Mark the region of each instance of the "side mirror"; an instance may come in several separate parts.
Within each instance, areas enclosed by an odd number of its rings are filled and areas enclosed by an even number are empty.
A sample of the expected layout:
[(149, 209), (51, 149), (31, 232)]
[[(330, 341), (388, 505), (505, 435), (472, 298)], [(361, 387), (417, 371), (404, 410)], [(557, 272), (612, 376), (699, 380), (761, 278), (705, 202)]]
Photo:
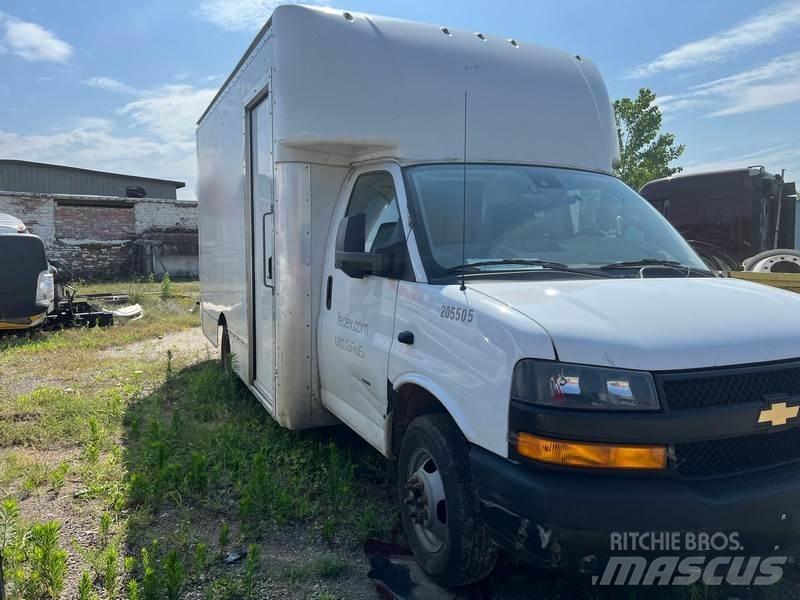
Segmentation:
[(336, 241), (335, 267), (341, 270), (351, 278), (361, 278), (366, 274), (378, 274), (392, 272), (392, 255), (388, 253), (365, 252), (366, 226), (366, 215), (363, 213), (343, 218), (339, 225)]

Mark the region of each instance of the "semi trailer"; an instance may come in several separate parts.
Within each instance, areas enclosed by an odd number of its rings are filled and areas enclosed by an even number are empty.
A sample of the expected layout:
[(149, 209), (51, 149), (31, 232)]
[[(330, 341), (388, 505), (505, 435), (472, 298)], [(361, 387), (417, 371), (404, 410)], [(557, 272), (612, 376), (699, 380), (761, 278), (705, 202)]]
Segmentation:
[(800, 296), (783, 291), (714, 276), (678, 232), (649, 203), (611, 174), (620, 156), (613, 113), (603, 78), (588, 58), (505, 37), (325, 8), (287, 5), (276, 9), (201, 117), (197, 129), (202, 331), (279, 425), (296, 430), (343, 422), (396, 465), (401, 522), (415, 558), (436, 581), (449, 585), (479, 580), (492, 570), (499, 547), (540, 565), (589, 570), (600, 568), (614, 531), (734, 532), (749, 553), (796, 550), (800, 515)]
[[(769, 173), (762, 165), (744, 168), (679, 175), (650, 181), (638, 191), (701, 253), (709, 253), (710, 266), (717, 267), (714, 263), (715, 253), (729, 266), (738, 267), (751, 258), (766, 252), (775, 256), (800, 254), (791, 251), (796, 248), (797, 229), (796, 224), (796, 185), (779, 174)], [(798, 272), (797, 264), (793, 264), (790, 273)]]

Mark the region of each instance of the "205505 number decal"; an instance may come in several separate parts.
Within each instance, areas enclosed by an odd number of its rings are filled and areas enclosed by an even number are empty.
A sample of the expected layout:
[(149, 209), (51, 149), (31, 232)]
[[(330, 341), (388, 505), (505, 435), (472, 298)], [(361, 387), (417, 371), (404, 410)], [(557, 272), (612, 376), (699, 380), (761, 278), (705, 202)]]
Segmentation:
[(448, 305), (442, 305), (440, 313), (440, 318), (467, 323), (473, 322), (474, 316), (474, 309), (470, 309)]

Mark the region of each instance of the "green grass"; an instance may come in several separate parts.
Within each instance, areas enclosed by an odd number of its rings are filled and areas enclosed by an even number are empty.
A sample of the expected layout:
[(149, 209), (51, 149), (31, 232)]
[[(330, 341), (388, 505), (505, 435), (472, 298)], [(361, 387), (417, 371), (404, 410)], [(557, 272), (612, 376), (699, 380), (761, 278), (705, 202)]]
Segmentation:
[(230, 504), (236, 505), (236, 515), (253, 535), (263, 526), (294, 521), (335, 522), (341, 532), (360, 542), (358, 532), (377, 530), (374, 487), (361, 482), (355, 475), (357, 469), (379, 470), (385, 468), (382, 458), (359, 443), (349, 446), (336, 443), (337, 430), (295, 434), (279, 427), (238, 381), (221, 370), (216, 363), (205, 363), (177, 373), (157, 392), (136, 402), (126, 414), (125, 424), (128, 443), (124, 458), (128, 474), (128, 498), (132, 506), (156, 511), (165, 503), (174, 505), (177, 497), (182, 504), (196, 503), (212, 510), (222, 510)]
[[(397, 522), (377, 516), (395, 513), (388, 467), (379, 454), (342, 428), (298, 434), (281, 429), (235, 377), (226, 374), (214, 360), (198, 364), (179, 349), (161, 345), (158, 352), (114, 350), (135, 342), (157, 338), (199, 324), (196, 282), (155, 282), (82, 285), (85, 293), (123, 291), (145, 307), (144, 319), (109, 328), (80, 329), (0, 339), (0, 498), (8, 501), (6, 514), (0, 513), (0, 545), (5, 535), (8, 551), (3, 554), (10, 600), (56, 597), (69, 582), (79, 599), (119, 598), (169, 600), (194, 588), (211, 597), (254, 598), (270, 561), (261, 560), (261, 541), (281, 527), (299, 527), (331, 548), (331, 555), (305, 562), (303, 580), (334, 580), (349, 569), (334, 546), (351, 548), (369, 534), (385, 532)], [(29, 497), (47, 503), (62, 499), (63, 513), (53, 522), (31, 519), (26, 515)], [(71, 539), (60, 524), (87, 518), (96, 524), (80, 526), (93, 532), (90, 541)], [(222, 559), (228, 551), (246, 547), (249, 555), (231, 572), (223, 572)], [(79, 568), (70, 574), (63, 573), (62, 560), (69, 555)], [(358, 479), (361, 472), (370, 472), (370, 481)]]
[(113, 293), (120, 292), (129, 294), (130, 303), (138, 303), (144, 308), (144, 316), (138, 320), (120, 323), (110, 328), (69, 329), (57, 332), (39, 332), (32, 335), (8, 336), (0, 338), (0, 368), (18, 354), (38, 353), (65, 350), (73, 352), (77, 349), (90, 351), (133, 342), (198, 325), (199, 319), (195, 305), (199, 298), (199, 284), (195, 282), (170, 282), (167, 298), (162, 298), (163, 289), (160, 283), (128, 283), (78, 285), (79, 293)]

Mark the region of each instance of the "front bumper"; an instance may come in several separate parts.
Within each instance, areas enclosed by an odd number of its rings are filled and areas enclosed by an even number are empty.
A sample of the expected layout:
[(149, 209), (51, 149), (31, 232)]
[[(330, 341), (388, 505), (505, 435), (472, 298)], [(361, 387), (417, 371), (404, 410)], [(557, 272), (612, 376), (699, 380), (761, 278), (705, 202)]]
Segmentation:
[(42, 323), (47, 313), (43, 311), (42, 313), (28, 317), (13, 319), (0, 320), (0, 331), (23, 330), (35, 327)]
[(517, 463), (474, 446), (470, 454), (473, 482), (481, 502), (484, 521), (499, 546), (519, 557), (539, 565), (592, 572), (601, 569), (611, 555), (631, 554), (611, 548), (612, 533), (677, 532), (682, 540), (688, 534), (735, 534), (742, 548), (690, 548), (684, 542), (678, 550), (667, 547), (633, 554), (657, 556), (721, 554), (755, 556), (792, 556), (800, 552), (800, 466), (792, 465), (732, 478), (690, 482), (625, 474), (601, 474), (575, 470), (539, 468), (535, 465)]

